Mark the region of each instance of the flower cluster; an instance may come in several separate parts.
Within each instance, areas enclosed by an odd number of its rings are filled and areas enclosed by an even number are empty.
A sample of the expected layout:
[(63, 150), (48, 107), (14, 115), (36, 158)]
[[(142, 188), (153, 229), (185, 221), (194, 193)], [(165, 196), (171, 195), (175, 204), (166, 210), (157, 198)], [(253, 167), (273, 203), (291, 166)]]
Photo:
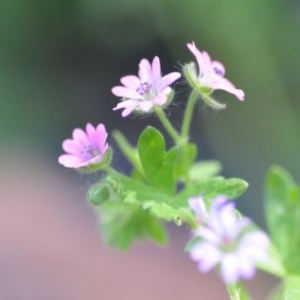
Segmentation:
[[(160, 59), (156, 56), (151, 62), (144, 58), (140, 61), (138, 75), (128, 75), (121, 78), (122, 86), (114, 86), (111, 91), (114, 95), (123, 99), (112, 110), (123, 109), (122, 116), (126, 117), (134, 112), (143, 113), (148, 113), (153, 111), (157, 108), (164, 108), (171, 102), (173, 95), (173, 91), (171, 85), (181, 77), (180, 72), (172, 72), (163, 76), (161, 70)], [(67, 139), (62, 143), (63, 150), (67, 153), (59, 157), (59, 163), (66, 167), (83, 170), (97, 170), (103, 166), (103, 161), (108, 148), (106, 141), (107, 137), (107, 133), (103, 124), (99, 124), (96, 129), (90, 124), (86, 124), (86, 132), (80, 129), (73, 130), (73, 139)], [(194, 63), (187, 64), (183, 69), (183, 73), (193, 89), (199, 92), (205, 102), (212, 107), (218, 108), (218, 106), (209, 96), (215, 89), (222, 89), (233, 94), (240, 100), (244, 100), (244, 93), (241, 89), (236, 89), (230, 81), (224, 78), (225, 70), (224, 66), (220, 63), (216, 61), (212, 61), (207, 53), (199, 51), (193, 42), (186, 45), (194, 55), (198, 63), (199, 71), (198, 76)]]
[(234, 203), (228, 201), (225, 197), (221, 196), (214, 199), (209, 212), (207, 210), (202, 197), (193, 198), (189, 200), (189, 205), (195, 214), (200, 226), (194, 231), (195, 241), (190, 250), (190, 255), (192, 259), (198, 263), (198, 267), (201, 272), (206, 272), (217, 266), (219, 267), (222, 279), (227, 283), (234, 283), (242, 279), (249, 279), (253, 277), (255, 273), (255, 265), (266, 261), (268, 255), (269, 241), (266, 235), (257, 229), (253, 229), (253, 225), (249, 219), (238, 217), (234, 208)]
[[(192, 197), (186, 202), (187, 196), (181, 200), (181, 195), (190, 195), (191, 186), (195, 194), (203, 192), (203, 187), (195, 183), (199, 180), (204, 180), (202, 174), (197, 174), (196, 179), (191, 180), (191, 171), (196, 165), (196, 146), (189, 141), (189, 131), (195, 103), (200, 99), (217, 110), (226, 106), (212, 99), (211, 94), (216, 90), (223, 90), (234, 95), (240, 100), (244, 100), (244, 91), (235, 87), (225, 76), (225, 68), (220, 62), (212, 60), (207, 52), (199, 50), (193, 42), (186, 45), (195, 57), (198, 67), (194, 62), (183, 65), (183, 75), (191, 87), (191, 91), (183, 117), (181, 132), (176, 130), (163, 111), (172, 101), (174, 94), (172, 86), (182, 75), (178, 71), (162, 76), (160, 60), (157, 56), (151, 61), (144, 58), (139, 63), (138, 75), (128, 75), (121, 78), (121, 85), (113, 87), (111, 93), (122, 99), (112, 110), (122, 110), (123, 118), (135, 113), (155, 113), (173, 140), (175, 145), (167, 151), (165, 147), (166, 143), (162, 133), (149, 125), (142, 133), (136, 147), (132, 146), (121, 133), (117, 132), (114, 137), (118, 146), (133, 167), (132, 177), (126, 176), (110, 167), (111, 151), (107, 141), (108, 134), (104, 125), (100, 124), (95, 127), (88, 122), (84, 130), (79, 128), (74, 129), (72, 138), (64, 141), (61, 146), (66, 153), (59, 157), (58, 162), (66, 167), (86, 172), (104, 170), (107, 174), (103, 176), (99, 182), (90, 188), (88, 198), (95, 207), (106, 203), (101, 208), (104, 230), (112, 244), (124, 249), (130, 245), (134, 239), (149, 237), (161, 244), (166, 241), (164, 229), (160, 221), (180, 220), (192, 226), (197, 224), (197, 228), (193, 231), (193, 238), (188, 247), (191, 259), (196, 261), (201, 272), (207, 272), (215, 267), (219, 269), (222, 278), (228, 285), (254, 276), (256, 266), (268, 260), (269, 240), (265, 234), (256, 228), (250, 220), (238, 215), (232, 202), (222, 195), (214, 199), (208, 208), (201, 197)], [(205, 194), (215, 194), (232, 189), (238, 195), (245, 191), (248, 185), (244, 180), (234, 178), (235, 185), (230, 185), (224, 177), (216, 181), (209, 177), (205, 183)], [(185, 208), (172, 202), (175, 198), (185, 203)], [(179, 197), (175, 194), (179, 185), (181, 189)], [(195, 169), (201, 173), (200, 163)]]

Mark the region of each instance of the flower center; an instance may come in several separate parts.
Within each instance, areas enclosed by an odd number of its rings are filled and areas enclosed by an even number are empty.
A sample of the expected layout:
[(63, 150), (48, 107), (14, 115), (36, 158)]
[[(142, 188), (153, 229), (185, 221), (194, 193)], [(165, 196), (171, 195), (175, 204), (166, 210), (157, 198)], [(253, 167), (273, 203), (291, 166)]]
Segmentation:
[(101, 155), (101, 151), (93, 146), (94, 145), (87, 145), (89, 146), (85, 146), (81, 152), (81, 154), (84, 159), (85, 160), (89, 160), (97, 156)]
[(223, 252), (232, 252), (236, 249), (237, 245), (237, 241), (233, 240), (233, 239), (226, 236), (223, 236), (222, 239), (222, 244), (221, 249), (222, 247)]
[(145, 82), (141, 84), (137, 89), (138, 90), (136, 90), (139, 95), (144, 96), (146, 97), (144, 98), (151, 98), (151, 92), (150, 90), (152, 86), (147, 82)]
[(215, 73), (216, 74), (220, 76), (224, 76), (224, 74), (223, 70), (220, 69), (216, 67), (213, 68), (213, 69)]

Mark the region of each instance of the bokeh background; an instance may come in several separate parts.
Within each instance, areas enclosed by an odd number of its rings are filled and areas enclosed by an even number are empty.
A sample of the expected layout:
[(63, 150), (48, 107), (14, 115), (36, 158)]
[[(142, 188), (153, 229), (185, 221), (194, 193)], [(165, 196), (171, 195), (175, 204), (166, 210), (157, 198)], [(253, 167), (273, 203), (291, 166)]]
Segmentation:
[[(180, 299), (186, 295), (205, 295), (205, 299), (227, 299), (219, 278), (214, 274), (204, 278), (198, 274), (195, 267), (181, 251), (187, 239), (187, 230), (171, 228), (172, 242), (169, 250), (159, 250), (150, 245), (136, 246), (129, 254), (120, 254), (103, 246), (96, 228), (94, 215), (85, 200), (85, 190), (95, 178), (80, 176), (57, 165), (57, 157), (61, 152), (61, 141), (70, 135), (73, 127), (83, 127), (87, 122), (104, 123), (109, 130), (119, 128), (134, 143), (145, 125), (150, 123), (160, 128), (159, 122), (154, 118), (122, 118), (119, 112), (112, 111), (118, 100), (110, 92), (111, 87), (118, 84), (120, 76), (136, 73), (139, 60), (144, 57), (150, 59), (156, 55), (160, 56), (164, 73), (180, 69), (183, 63), (191, 61), (192, 57), (186, 47), (186, 42), (195, 41), (199, 48), (207, 50), (213, 58), (222, 61), (227, 69), (227, 77), (246, 92), (246, 100), (242, 104), (232, 96), (218, 91), (215, 96), (228, 106), (223, 112), (214, 112), (200, 104), (195, 111), (192, 137), (200, 146), (199, 159), (219, 159), (223, 164), (223, 175), (230, 177), (241, 177), (250, 183), (249, 191), (237, 201), (239, 208), (264, 227), (262, 195), (264, 174), (271, 164), (279, 164), (288, 169), (299, 182), (300, 125), (299, 81), (300, 59), (300, 2), (296, 0), (67, 0), (0, 0), (0, 133), (1, 137), (0, 152), (0, 208), (0, 296), (2, 300), (93, 299), (118, 299), (125, 295), (125, 299)], [(178, 84), (175, 103), (167, 111), (175, 125), (180, 125), (187, 87)], [(272, 278), (260, 276), (251, 283), (255, 299), (263, 299), (274, 282)], [(126, 171), (128, 167), (120, 154), (116, 152), (114, 162), (119, 169)]]

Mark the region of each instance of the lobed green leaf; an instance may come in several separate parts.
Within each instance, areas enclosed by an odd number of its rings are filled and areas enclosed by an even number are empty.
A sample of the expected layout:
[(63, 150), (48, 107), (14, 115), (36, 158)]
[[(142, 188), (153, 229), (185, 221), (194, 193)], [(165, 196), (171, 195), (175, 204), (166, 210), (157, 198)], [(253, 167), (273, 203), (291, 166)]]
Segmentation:
[(267, 223), (273, 243), (277, 248), (282, 263), (288, 274), (300, 275), (300, 229), (300, 193), (298, 185), (294, 181), (291, 175), (283, 169), (277, 166), (270, 169), (266, 177), (265, 184), (265, 208)]

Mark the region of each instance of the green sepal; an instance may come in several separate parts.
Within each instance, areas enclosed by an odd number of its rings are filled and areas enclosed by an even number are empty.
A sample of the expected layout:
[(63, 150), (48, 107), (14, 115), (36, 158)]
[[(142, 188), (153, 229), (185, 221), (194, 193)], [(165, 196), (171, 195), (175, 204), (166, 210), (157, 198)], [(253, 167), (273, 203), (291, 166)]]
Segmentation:
[(266, 177), (265, 184), (265, 208), (267, 223), (273, 244), (277, 247), (279, 256), (287, 274), (294, 275), (300, 275), (300, 230), (300, 193), (298, 185), (294, 181), (291, 175), (284, 169), (278, 166), (274, 166), (269, 171)]
[(200, 88), (199, 92), (203, 101), (209, 106), (214, 109), (219, 110), (224, 109), (226, 108), (226, 104), (223, 104), (219, 102), (212, 98), (209, 94), (205, 93), (202, 92)]
[(112, 195), (111, 195), (109, 186), (107, 184), (101, 183), (96, 183), (89, 188), (87, 195), (89, 202), (95, 206), (99, 206), (110, 199)]

